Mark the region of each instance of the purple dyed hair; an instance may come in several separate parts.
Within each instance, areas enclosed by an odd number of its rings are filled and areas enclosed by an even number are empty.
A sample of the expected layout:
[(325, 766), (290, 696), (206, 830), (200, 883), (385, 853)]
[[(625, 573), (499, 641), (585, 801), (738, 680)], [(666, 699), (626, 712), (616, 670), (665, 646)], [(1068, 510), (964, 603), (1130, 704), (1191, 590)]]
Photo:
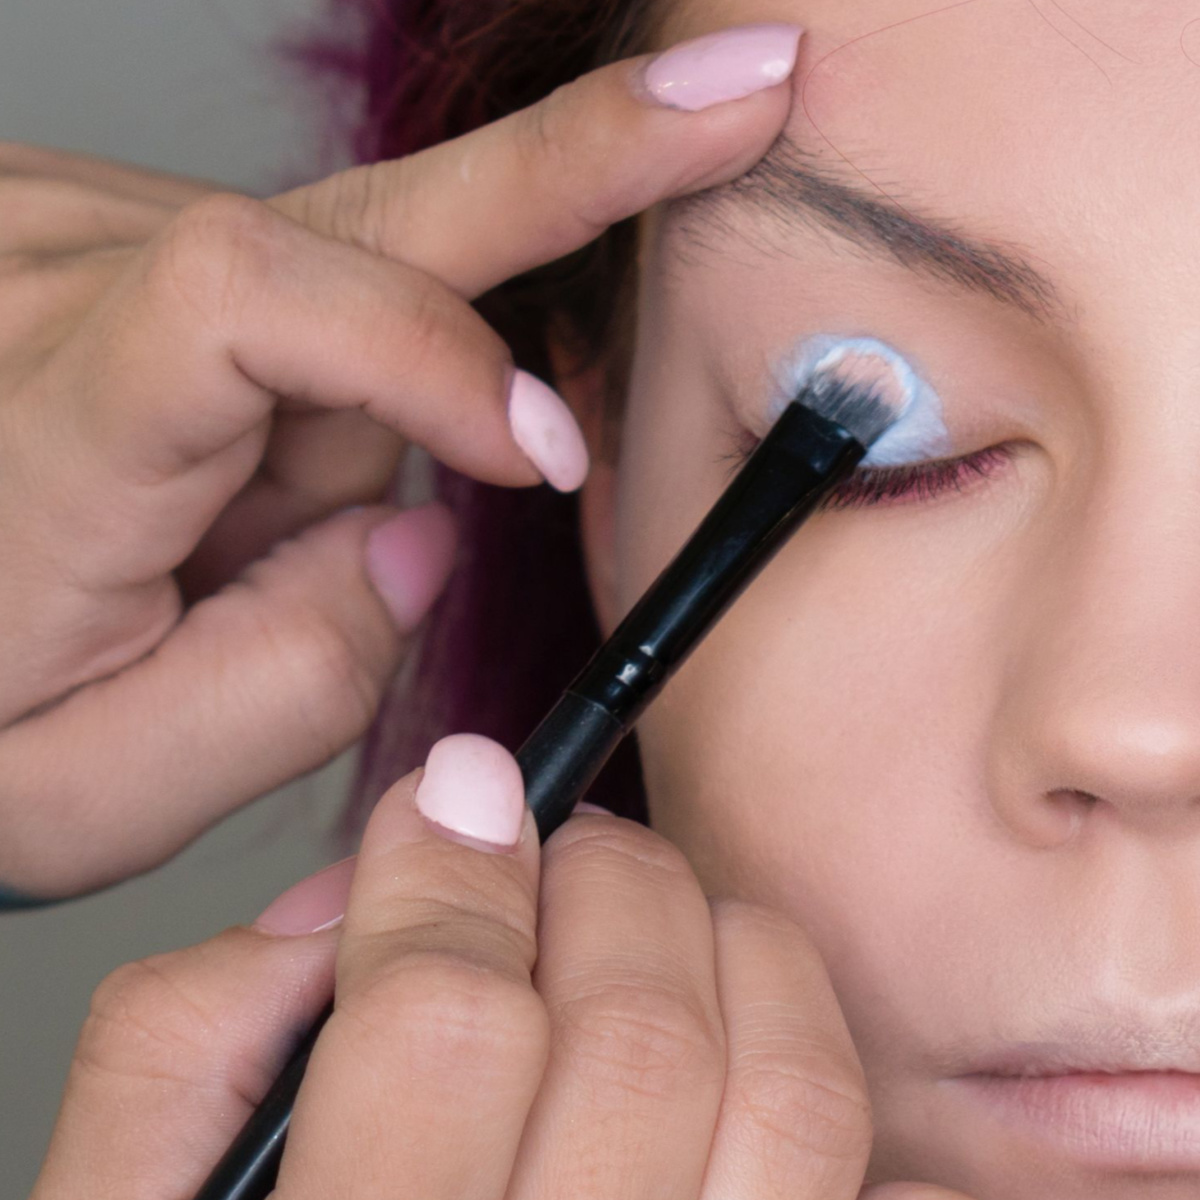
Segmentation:
[[(515, 749), (599, 643), (582, 567), (576, 500), (543, 488), (512, 490), (486, 486), (438, 466), (435, 491), (457, 518), (463, 550), (458, 568), (405, 667), (394, 681), (363, 745), (343, 832), (351, 838), (381, 794), (399, 777), (423, 761), (432, 743), (449, 731), (481, 732)], [(329, 29), (297, 51), (304, 64), (330, 84), (334, 98), (356, 95), (360, 107), (342, 131), (359, 163), (398, 157), (463, 133), (527, 106), (588, 69), (635, 51), (651, 32), (651, 0), (330, 0)], [(627, 222), (578, 254), (504, 285), (476, 305), (508, 341), (520, 366), (550, 378), (549, 341), (553, 336), (585, 362), (605, 361), (617, 407), (625, 369), (634, 232)], [(636, 752), (628, 740), (595, 786), (590, 798), (633, 819), (647, 820)]]

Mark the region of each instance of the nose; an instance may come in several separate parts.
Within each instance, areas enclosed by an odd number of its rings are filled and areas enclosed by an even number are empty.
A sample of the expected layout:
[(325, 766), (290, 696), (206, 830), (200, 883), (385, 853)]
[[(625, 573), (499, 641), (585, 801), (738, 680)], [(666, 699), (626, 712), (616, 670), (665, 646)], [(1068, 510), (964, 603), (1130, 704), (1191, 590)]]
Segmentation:
[(1117, 481), (1044, 534), (1045, 540), (1021, 583), (1008, 619), (1016, 624), (989, 745), (990, 794), (999, 817), (1030, 844), (1052, 845), (1079, 829), (1084, 822), (1116, 822), (1146, 834), (1185, 836), (1200, 832), (1200, 510), (1187, 496), (1200, 488), (1196, 479), (1147, 483), (1144, 469), (1123, 488)]

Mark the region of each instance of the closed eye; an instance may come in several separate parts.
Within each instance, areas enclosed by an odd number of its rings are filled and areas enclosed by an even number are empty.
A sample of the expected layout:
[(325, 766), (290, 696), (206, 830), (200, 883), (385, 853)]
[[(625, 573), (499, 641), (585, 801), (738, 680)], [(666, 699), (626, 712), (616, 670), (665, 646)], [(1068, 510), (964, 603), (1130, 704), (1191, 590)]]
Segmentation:
[(884, 468), (861, 468), (826, 496), (821, 508), (834, 510), (851, 509), (900, 502), (929, 502), (949, 492), (964, 492), (977, 482), (994, 474), (1011, 460), (1017, 447), (1011, 443), (1003, 443), (958, 457)]
[[(845, 510), (900, 503), (929, 502), (948, 493), (963, 493), (976, 483), (993, 475), (1011, 461), (1017, 449), (1016, 443), (1001, 443), (961, 456), (884, 468), (861, 468), (831, 491), (819, 507), (823, 510)], [(743, 434), (736, 449), (725, 457), (733, 461), (733, 472), (750, 456), (759, 441), (751, 435)]]

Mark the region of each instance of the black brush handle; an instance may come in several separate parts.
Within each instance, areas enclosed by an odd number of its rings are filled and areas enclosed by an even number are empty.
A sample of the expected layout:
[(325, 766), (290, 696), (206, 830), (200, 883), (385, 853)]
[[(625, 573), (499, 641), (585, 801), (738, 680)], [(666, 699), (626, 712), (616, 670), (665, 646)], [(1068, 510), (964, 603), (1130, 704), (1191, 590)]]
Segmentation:
[(597, 703), (568, 690), (515, 754), (525, 781), (527, 802), (536, 820), (540, 842), (544, 843), (570, 816), (576, 804), (586, 793), (628, 729)]

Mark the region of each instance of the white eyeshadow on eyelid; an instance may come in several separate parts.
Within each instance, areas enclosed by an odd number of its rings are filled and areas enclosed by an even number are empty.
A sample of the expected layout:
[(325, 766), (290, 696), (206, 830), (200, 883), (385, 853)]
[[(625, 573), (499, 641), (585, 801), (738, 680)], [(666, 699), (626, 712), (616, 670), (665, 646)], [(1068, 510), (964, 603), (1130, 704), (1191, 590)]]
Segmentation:
[(890, 467), (946, 456), (950, 450), (950, 439), (944, 422), (941, 401), (937, 393), (899, 352), (886, 343), (872, 337), (817, 334), (803, 339), (787, 353), (773, 373), (775, 387), (768, 414), (772, 423), (806, 385), (817, 370), (830, 367), (847, 354), (880, 358), (893, 370), (908, 400), (901, 419), (871, 446), (861, 465), (869, 467)]

